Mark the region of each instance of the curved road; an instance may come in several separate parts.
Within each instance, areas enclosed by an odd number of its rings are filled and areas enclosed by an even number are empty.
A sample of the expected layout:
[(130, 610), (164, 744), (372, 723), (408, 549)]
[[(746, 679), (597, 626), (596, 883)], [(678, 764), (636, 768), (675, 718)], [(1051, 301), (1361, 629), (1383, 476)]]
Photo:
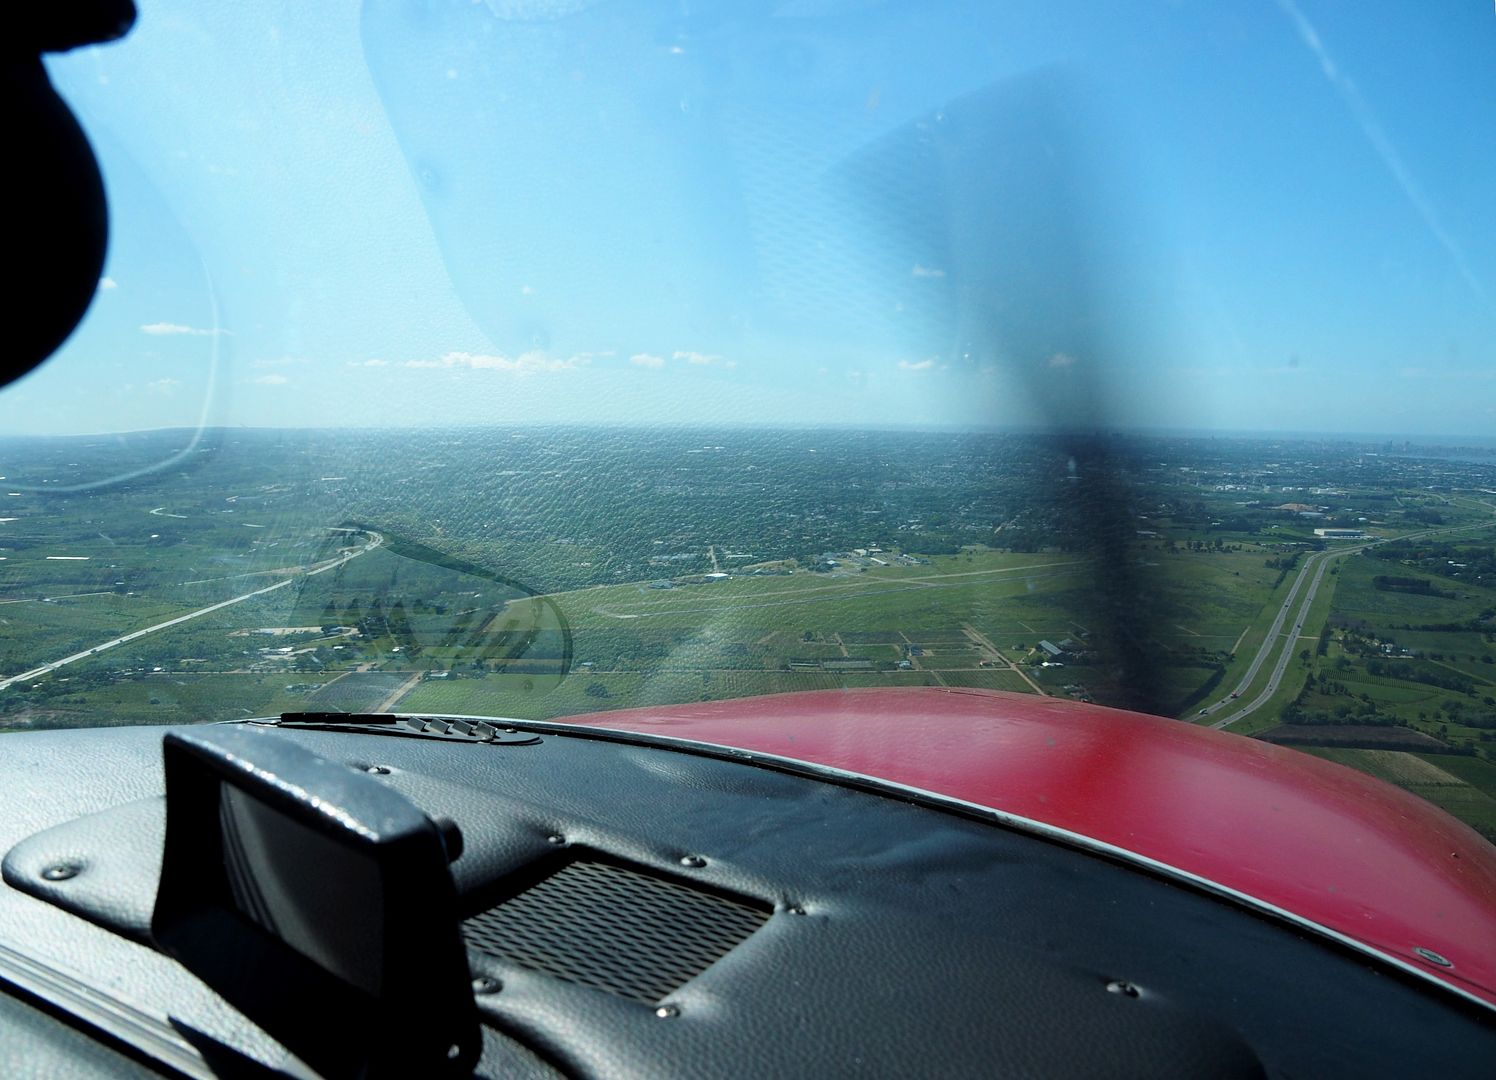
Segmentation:
[(140, 629), (17, 675), (0, 680), (0, 691), (16, 683), (37, 678), (65, 666), (145, 636), (259, 596), (287, 587), (296, 580), (295, 572), (304, 570), (307, 577), (326, 572), (380, 546), (384, 540), (381, 534), (371, 532), (367, 543), (357, 550), (330, 560), (311, 568), (292, 568), (293, 574), (276, 583)]
[[(1234, 693), (1239, 694), (1246, 690), (1279, 641), (1280, 636), (1286, 636), (1279, 658), (1271, 672), (1266, 687), (1248, 703), (1210, 726), (1219, 729), (1227, 727), (1260, 708), (1276, 693), (1285, 670), (1294, 653), (1293, 644), (1309, 613), (1331, 558), (1360, 550), (1360, 548), (1321, 551), (1307, 559), (1256, 656)], [(1296, 596), (1312, 569), (1313, 573), (1302, 602), (1293, 616), (1294, 627), (1284, 635), (1283, 629)], [(1234, 699), (1229, 697), (1203, 710), (1208, 714), (1230, 703)]]
[[(1231, 695), (1202, 709), (1198, 715), (1210, 715), (1229, 705), (1251, 685), (1279, 642), (1280, 636), (1286, 636), (1281, 653), (1269, 676), (1267, 686), (1254, 698), (1222, 719), (1211, 724), (1211, 728), (1224, 729), (1264, 706), (1275, 694), (1294, 652), (1293, 643), (1308, 616), (1330, 559), (1357, 552), (1387, 540), (1416, 540), (1424, 537), (1487, 527), (1490, 521), (1448, 529), (1435, 529), (1317, 552), (1306, 559), (1288, 595), (1251, 664)], [(1283, 629), (1295, 599), (1307, 580), (1309, 582), (1306, 595), (1293, 616), (1294, 628), (1285, 635)]]

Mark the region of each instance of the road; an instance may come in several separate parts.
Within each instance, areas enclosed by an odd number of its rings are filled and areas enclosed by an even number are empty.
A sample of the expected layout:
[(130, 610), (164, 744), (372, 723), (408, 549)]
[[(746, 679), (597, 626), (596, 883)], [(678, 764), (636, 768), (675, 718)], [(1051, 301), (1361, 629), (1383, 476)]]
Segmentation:
[(982, 633), (969, 623), (963, 623), (963, 631), (973, 640), (984, 646), (995, 656), (1007, 664), (1009, 669), (1020, 676), (1036, 693), (1042, 696), (1047, 696), (1047, 692), (1012, 660), (999, 650), (992, 641), (990, 637)]
[[(1307, 559), (1286, 602), (1280, 609), (1272, 627), (1235, 692), (1239, 694), (1246, 690), (1279, 641), (1280, 636), (1286, 636), (1278, 659), (1270, 674), (1265, 688), (1252, 700), (1223, 719), (1212, 724), (1212, 728), (1223, 729), (1240, 720), (1263, 706), (1276, 693), (1288, 664), (1294, 654), (1294, 644), (1313, 604), (1331, 558), (1348, 553), (1348, 550), (1319, 552)], [(1289, 617), (1294, 598), (1307, 579), (1308, 583), (1304, 598), (1293, 616), (1293, 629), (1284, 634), (1282, 628)], [(1212, 712), (1233, 701), (1230, 697), (1207, 708), (1206, 712)], [(1307, 576), (1313, 571), (1312, 580)]]
[[(1263, 707), (1277, 691), (1294, 652), (1294, 644), (1307, 618), (1331, 558), (1359, 552), (1385, 540), (1375, 540), (1367, 543), (1317, 552), (1307, 559), (1247, 671), (1230, 695), (1200, 710), (1200, 715), (1210, 715), (1233, 703), (1253, 682), (1283, 636), (1282, 651), (1270, 674), (1266, 687), (1255, 697), (1222, 719), (1211, 724), (1211, 728), (1224, 729)], [(1487, 527), (1489, 522), (1447, 529), (1433, 529), (1388, 539), (1411, 540)], [(1285, 634), (1283, 630), (1297, 595), (1308, 581), (1307, 594), (1293, 615), (1294, 628)]]
[(253, 598), (285, 588), (295, 582), (299, 573), (307, 577), (326, 572), (378, 547), (384, 542), (380, 533), (370, 533), (368, 542), (357, 550), (310, 567), (289, 568), (293, 574), (273, 584), (143, 628), (45, 664), (26, 672), (0, 680), (0, 691), (16, 683), (35, 679), (63, 667), (148, 635), (212, 613)]

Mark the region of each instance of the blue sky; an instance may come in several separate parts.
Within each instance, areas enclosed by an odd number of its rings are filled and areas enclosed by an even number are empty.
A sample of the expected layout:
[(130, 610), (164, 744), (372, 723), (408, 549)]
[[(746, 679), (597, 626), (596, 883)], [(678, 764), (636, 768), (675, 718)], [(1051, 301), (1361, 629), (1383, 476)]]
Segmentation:
[(1028, 425), (1032, 423), (1452, 435), (1496, 432), (1496, 18), (1488, 2), (1347, 3), (1307, 0), (963, 4), (820, 0), (693, 4), (669, 0), (515, 0), (231, 5), (140, 0), (140, 24), (125, 42), (49, 60), (49, 71), (96, 141), (115, 223), (105, 279), (87, 320), (48, 366), (0, 394), (0, 429), (17, 434), (220, 424), (269, 426), (548, 422)]

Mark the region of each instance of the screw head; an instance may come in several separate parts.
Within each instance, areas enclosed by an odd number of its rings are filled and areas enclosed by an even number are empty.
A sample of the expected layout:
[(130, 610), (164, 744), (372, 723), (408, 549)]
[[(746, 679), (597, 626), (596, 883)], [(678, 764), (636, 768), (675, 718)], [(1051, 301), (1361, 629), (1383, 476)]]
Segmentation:
[(787, 912), (792, 915), (802, 916), (806, 914), (806, 910), (802, 905), (796, 904), (792, 904), (787, 907)]
[(563, 846), (566, 842), (566, 838), (560, 834), (552, 834), (547, 837), (547, 842), (554, 846)]
[(391, 772), (389, 767), (381, 765), (370, 765), (365, 770), (367, 773), (377, 775), (385, 775)]
[(680, 1009), (677, 1005), (666, 1004), (656, 1008), (655, 1013), (656, 1017), (663, 1019), (668, 1019), (680, 1016)]
[(1108, 983), (1106, 987), (1108, 992), (1135, 999), (1141, 997), (1141, 990), (1133, 984), (1122, 980), (1115, 980)]
[(487, 976), (479, 976), (472, 979), (472, 990), (477, 995), (481, 995), (497, 993), (503, 988), (500, 980)]
[(680, 858), (679, 862), (682, 866), (690, 868), (702, 868), (707, 864), (707, 860), (703, 857), (699, 855), (687, 855)]
[(59, 863), (44, 868), (40, 875), (47, 881), (60, 881), (69, 879), (77, 875), (79, 868), (73, 864)]

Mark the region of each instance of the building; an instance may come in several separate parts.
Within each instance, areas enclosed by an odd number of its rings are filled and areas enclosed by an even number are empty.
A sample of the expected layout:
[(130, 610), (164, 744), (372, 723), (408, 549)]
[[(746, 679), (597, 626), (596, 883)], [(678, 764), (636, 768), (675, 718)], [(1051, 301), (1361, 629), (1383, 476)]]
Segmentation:
[(1039, 649), (1053, 659), (1057, 659), (1064, 656), (1065, 650), (1059, 646), (1047, 640), (1041, 640), (1038, 644)]
[(1315, 536), (1323, 539), (1338, 540), (1367, 539), (1367, 535), (1364, 530), (1345, 528), (1314, 528)]

